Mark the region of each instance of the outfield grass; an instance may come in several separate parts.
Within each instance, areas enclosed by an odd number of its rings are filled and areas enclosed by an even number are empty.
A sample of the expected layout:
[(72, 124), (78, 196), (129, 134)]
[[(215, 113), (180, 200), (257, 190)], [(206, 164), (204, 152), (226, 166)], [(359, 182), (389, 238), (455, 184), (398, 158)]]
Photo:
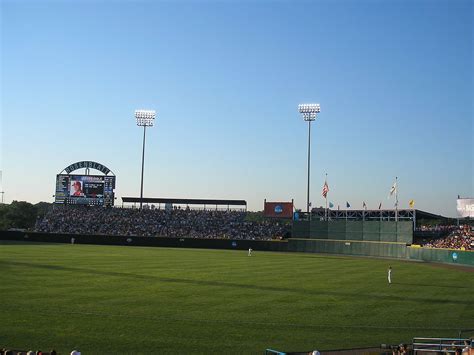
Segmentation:
[[(0, 242), (0, 347), (47, 350), (54, 348), (63, 354), (79, 348), (84, 354), (149, 353), (261, 353), (268, 347), (289, 351), (369, 346), (385, 343), (409, 342), (413, 336), (456, 336), (459, 328), (474, 328), (474, 273), (427, 264), (376, 259), (327, 256), (312, 254), (256, 252), (249, 258), (244, 251), (182, 249)], [(394, 285), (387, 286), (386, 271), (390, 264), (393, 268)]]

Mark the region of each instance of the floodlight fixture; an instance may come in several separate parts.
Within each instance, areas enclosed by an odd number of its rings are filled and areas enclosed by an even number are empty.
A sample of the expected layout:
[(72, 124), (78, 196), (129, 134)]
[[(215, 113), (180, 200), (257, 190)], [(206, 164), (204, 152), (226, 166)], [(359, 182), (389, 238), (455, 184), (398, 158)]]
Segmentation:
[(320, 105), (318, 104), (300, 104), (298, 107), (299, 111), (302, 115), (305, 121), (314, 121), (316, 118), (317, 113), (320, 113)]
[(156, 112), (153, 110), (145, 110), (139, 109), (141, 110), (136, 110), (135, 113), (136, 122), (138, 126), (148, 127), (152, 127), (154, 125), (154, 121), (156, 116)]

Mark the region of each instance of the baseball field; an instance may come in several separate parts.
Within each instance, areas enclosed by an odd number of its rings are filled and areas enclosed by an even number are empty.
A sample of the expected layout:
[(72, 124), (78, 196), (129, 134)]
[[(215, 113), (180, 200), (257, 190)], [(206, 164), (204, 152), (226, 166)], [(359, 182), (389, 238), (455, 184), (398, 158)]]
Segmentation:
[[(56, 350), (63, 355), (75, 349), (85, 354), (143, 353), (210, 354), (248, 353), (263, 354), (266, 348), (290, 351), (336, 349), (408, 342), (415, 336), (457, 336), (459, 329), (474, 329), (474, 274), (469, 270), (424, 263), (300, 253), (276, 253), (255, 251), (250, 258), (245, 251), (57, 244), (0, 242), (0, 347), (29, 350)], [(387, 284), (387, 268), (393, 267), (393, 284)]]

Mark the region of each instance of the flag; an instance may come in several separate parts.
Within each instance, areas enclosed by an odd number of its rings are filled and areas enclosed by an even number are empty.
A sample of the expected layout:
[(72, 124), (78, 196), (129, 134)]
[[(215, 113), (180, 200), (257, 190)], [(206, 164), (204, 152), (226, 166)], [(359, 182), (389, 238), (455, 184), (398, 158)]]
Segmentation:
[(349, 202), (346, 201), (346, 207), (349, 208), (351, 207), (349, 203)]
[(381, 210), (382, 206), (382, 202), (380, 202), (378, 209)]
[(412, 210), (413, 209), (415, 205), (415, 201), (413, 199), (409, 201), (409, 206)]
[(394, 182), (394, 183), (391, 188), (390, 190), (389, 199), (392, 195), (393, 197), (393, 194), (397, 192), (397, 182)]
[(334, 204), (331, 202), (329, 202), (329, 207), (332, 208), (334, 207)]
[(325, 198), (327, 198), (327, 195), (329, 191), (329, 187), (327, 183), (327, 181), (325, 181), (322, 191), (322, 196)]
[(367, 206), (364, 200), (363, 203), (363, 207), (362, 205), (363, 209), (367, 209)]

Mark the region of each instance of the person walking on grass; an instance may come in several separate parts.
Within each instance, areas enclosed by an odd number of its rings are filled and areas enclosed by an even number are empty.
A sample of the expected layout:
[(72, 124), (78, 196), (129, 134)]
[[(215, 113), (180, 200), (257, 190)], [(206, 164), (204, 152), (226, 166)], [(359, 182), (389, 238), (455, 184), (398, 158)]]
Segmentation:
[(391, 278), (392, 274), (392, 270), (391, 266), (389, 266), (388, 271), (388, 283), (390, 284), (392, 283)]

